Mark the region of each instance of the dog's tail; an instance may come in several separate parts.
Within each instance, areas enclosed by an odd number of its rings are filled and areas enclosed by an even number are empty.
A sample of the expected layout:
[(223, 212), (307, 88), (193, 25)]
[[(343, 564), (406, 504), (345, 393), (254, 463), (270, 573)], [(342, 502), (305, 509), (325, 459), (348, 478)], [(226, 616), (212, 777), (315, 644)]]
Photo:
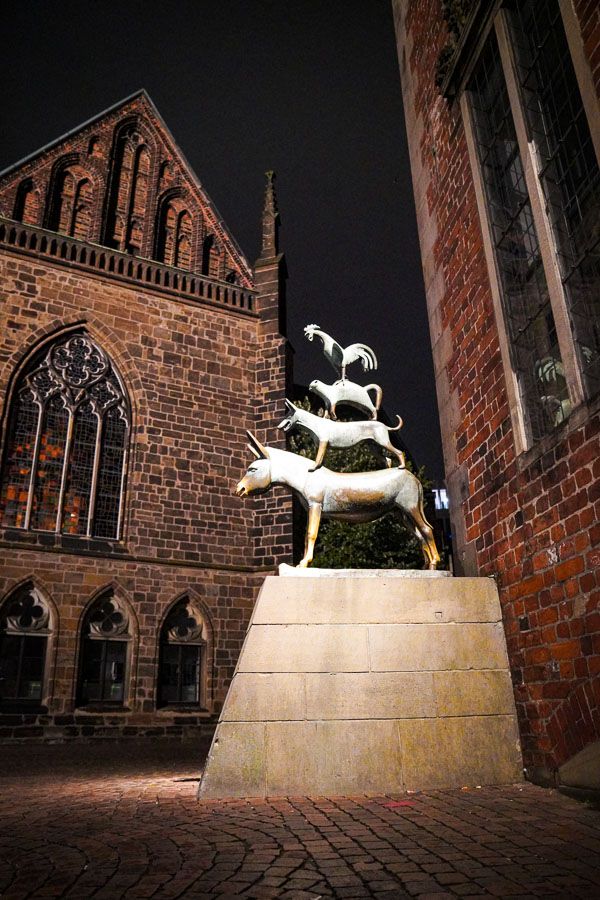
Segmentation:
[(392, 431), (397, 431), (401, 429), (403, 425), (403, 421), (401, 417), (397, 414), (398, 424), (398, 425), (394, 427), (391, 427), (387, 430)]

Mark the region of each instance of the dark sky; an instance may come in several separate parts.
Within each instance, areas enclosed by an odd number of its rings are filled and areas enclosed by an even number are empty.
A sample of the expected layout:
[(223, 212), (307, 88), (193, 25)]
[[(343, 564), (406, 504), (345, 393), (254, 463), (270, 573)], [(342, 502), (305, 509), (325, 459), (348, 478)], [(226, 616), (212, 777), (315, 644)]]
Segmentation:
[[(303, 325), (315, 322), (345, 345), (360, 340), (372, 346), (380, 360), (375, 379), (384, 388), (384, 406), (392, 417), (399, 412), (404, 420), (403, 437), (414, 456), (434, 476), (443, 476), (429, 340), (390, 0), (125, 0), (63, 0), (55, 2), (13, 0), (3, 5), (3, 59), (0, 168), (5, 167), (138, 89), (145, 87), (250, 262), (258, 256), (264, 170), (275, 169), (282, 226), (280, 234), (288, 265), (288, 333), (296, 352), (296, 381), (307, 382), (316, 377), (329, 381), (333, 373), (317, 348), (302, 336)], [(363, 372), (357, 365), (347, 374), (361, 382)]]

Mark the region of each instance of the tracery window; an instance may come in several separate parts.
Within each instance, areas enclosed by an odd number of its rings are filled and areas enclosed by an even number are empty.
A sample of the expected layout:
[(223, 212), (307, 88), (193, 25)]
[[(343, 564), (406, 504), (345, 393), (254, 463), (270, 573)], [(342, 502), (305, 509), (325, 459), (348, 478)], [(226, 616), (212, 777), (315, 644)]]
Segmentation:
[(160, 639), (158, 696), (158, 706), (187, 705), (206, 707), (207, 648), (208, 640), (208, 626), (202, 614), (188, 598), (184, 598), (175, 605), (168, 615), (162, 628)]
[(129, 618), (125, 606), (113, 593), (103, 595), (95, 602), (85, 618), (83, 625), (77, 704), (83, 706), (96, 703), (108, 705), (122, 706), (125, 700), (128, 669), (128, 650), (131, 639)]
[(22, 587), (5, 602), (0, 612), (0, 703), (40, 703), (43, 697), (45, 668), (47, 655), (48, 638), (50, 631), (50, 613), (48, 605), (38, 590), (31, 583)]
[(10, 411), (7, 441), (0, 485), (0, 519), (2, 526), (117, 539), (120, 533), (129, 424), (129, 411), (124, 388), (108, 357), (85, 333), (71, 334), (57, 341), (28, 367), (17, 383)]

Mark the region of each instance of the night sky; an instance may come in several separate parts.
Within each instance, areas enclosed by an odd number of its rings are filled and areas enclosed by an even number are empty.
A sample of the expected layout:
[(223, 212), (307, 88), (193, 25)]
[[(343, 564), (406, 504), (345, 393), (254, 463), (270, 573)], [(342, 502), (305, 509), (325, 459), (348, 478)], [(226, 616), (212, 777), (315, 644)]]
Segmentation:
[(311, 345), (302, 335), (303, 325), (315, 322), (344, 345), (360, 340), (372, 346), (379, 359), (379, 370), (364, 377), (360, 365), (350, 368), (347, 376), (361, 382), (375, 380), (384, 388), (384, 406), (390, 416), (400, 413), (405, 422), (402, 435), (413, 456), (433, 477), (443, 477), (433, 374), (390, 0), (144, 0), (86, 0), (53, 2), (12, 0), (3, 5), (3, 60), (0, 168), (6, 167), (143, 86), (148, 91), (207, 192), (252, 264), (259, 253), (264, 170), (274, 168), (281, 219), (280, 239), (288, 264), (288, 335), (296, 351), (295, 380), (301, 382), (335, 377), (314, 341)]

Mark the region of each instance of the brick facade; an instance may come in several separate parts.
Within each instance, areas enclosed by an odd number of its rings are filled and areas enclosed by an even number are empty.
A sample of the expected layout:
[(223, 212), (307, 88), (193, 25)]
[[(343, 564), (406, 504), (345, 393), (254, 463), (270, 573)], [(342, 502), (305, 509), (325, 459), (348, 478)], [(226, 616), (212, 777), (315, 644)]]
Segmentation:
[[(440, 0), (393, 0), (395, 25), (440, 411), (446, 470), (459, 572), (494, 577), (499, 586), (521, 732), (525, 764), (531, 778), (550, 782), (561, 765), (600, 737), (600, 513), (599, 404), (597, 395), (580, 402), (565, 423), (523, 451), (515, 432), (501, 350), (501, 335), (494, 303), (460, 97), (443, 97), (435, 81), (438, 59), (449, 38)], [(574, 2), (581, 34), (569, 38), (580, 42), (597, 87), (600, 70), (600, 24), (596, 2)], [(599, 119), (597, 98), (587, 98), (586, 112), (596, 110), (589, 126), (597, 132)]]
[[(258, 430), (263, 438), (272, 438), (285, 390), (287, 351), (279, 315), (277, 285), (262, 288), (178, 150), (148, 97), (143, 92), (107, 112), (0, 177), (0, 274), (3, 315), (0, 360), (0, 394), (3, 398), (3, 440), (6, 444), (9, 406), (19, 371), (35, 353), (72, 329), (83, 329), (107, 354), (126, 388), (132, 414), (122, 531), (118, 541), (5, 527), (0, 533), (1, 555), (0, 601), (27, 580), (42, 589), (52, 608), (54, 620), (48, 645), (47, 682), (40, 710), (0, 712), (0, 737), (119, 736), (150, 733), (182, 736), (214, 724), (235, 664), (257, 590), (265, 574), (282, 560), (291, 560), (291, 503), (282, 497), (241, 502), (232, 492), (248, 462), (245, 429)], [(121, 710), (76, 709), (76, 692), (83, 615), (104, 588), (111, 588), (129, 611), (131, 630), (126, 697)], [(159, 628), (173, 602), (186, 594), (203, 610), (209, 632), (207, 702), (203, 709), (156, 709)], [(138, 163), (125, 163), (121, 137), (133, 133), (139, 146)], [(72, 200), (78, 186), (92, 199)], [(164, 207), (177, 199), (168, 223)], [(177, 218), (179, 231), (165, 227)], [(173, 257), (177, 240), (183, 256)]]

